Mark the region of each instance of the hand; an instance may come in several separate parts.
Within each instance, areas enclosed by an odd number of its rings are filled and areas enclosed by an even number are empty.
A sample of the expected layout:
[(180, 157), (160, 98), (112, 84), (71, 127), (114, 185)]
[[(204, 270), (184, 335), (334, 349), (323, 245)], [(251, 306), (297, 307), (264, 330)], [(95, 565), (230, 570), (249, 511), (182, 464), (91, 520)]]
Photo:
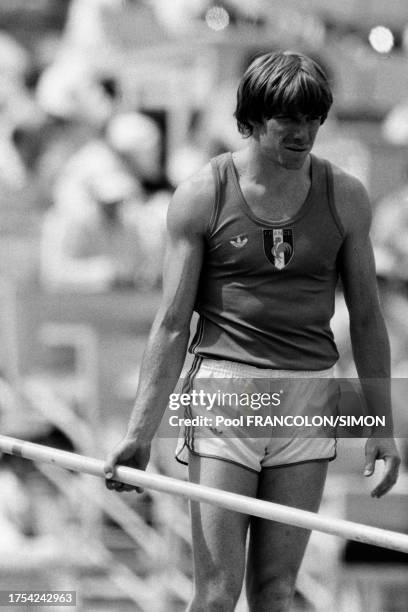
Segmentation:
[(384, 474), (382, 479), (371, 493), (371, 496), (379, 498), (388, 492), (397, 481), (399, 468), (401, 461), (395, 442), (394, 438), (379, 438), (369, 437), (365, 446), (365, 460), (364, 475), (368, 477), (374, 473), (375, 469), (375, 462), (383, 458), (385, 465)]
[(106, 477), (106, 487), (110, 490), (115, 490), (119, 492), (135, 490), (139, 493), (143, 493), (143, 488), (130, 485), (113, 480), (116, 463), (134, 468), (144, 470), (149, 462), (151, 448), (151, 444), (142, 444), (133, 438), (124, 437), (108, 456), (104, 465), (104, 470)]

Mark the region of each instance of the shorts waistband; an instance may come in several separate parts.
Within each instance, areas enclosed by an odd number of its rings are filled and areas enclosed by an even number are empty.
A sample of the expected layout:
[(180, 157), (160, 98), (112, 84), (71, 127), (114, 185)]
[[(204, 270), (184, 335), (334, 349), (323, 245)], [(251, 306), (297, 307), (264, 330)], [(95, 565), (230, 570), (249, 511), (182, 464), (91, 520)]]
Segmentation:
[(334, 367), (322, 370), (292, 370), (265, 368), (261, 368), (243, 363), (224, 360), (218, 360), (203, 358), (200, 365), (200, 369), (207, 369), (224, 375), (225, 377), (232, 376), (248, 377), (255, 376), (259, 378), (289, 378), (293, 379), (300, 378), (329, 378), (334, 377)]

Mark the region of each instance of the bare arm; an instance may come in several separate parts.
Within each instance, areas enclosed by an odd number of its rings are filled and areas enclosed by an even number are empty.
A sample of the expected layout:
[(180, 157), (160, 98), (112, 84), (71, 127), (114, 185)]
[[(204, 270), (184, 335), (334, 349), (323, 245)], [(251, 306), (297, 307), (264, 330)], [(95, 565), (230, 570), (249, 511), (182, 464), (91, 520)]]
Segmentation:
[[(211, 172), (207, 166), (201, 173), (179, 188), (176, 192), (169, 207), (167, 245), (163, 278), (163, 295), (161, 305), (154, 321), (143, 358), (138, 389), (126, 436), (108, 457), (105, 466), (105, 473), (111, 474), (116, 463), (126, 463), (134, 467), (144, 468), (148, 463), (151, 441), (159, 425), (171, 393), (179, 376), (184, 362), (189, 336), (190, 323), (195, 301), (202, 262), (204, 243), (204, 235), (209, 223), (214, 195)], [(110, 486), (118, 490), (128, 490), (126, 486)]]
[(385, 463), (384, 477), (371, 494), (377, 498), (386, 493), (396, 482), (400, 460), (393, 437), (393, 429), (390, 386), (390, 350), (388, 336), (379, 300), (376, 278), (374, 257), (369, 234), (371, 222), (371, 208), (365, 188), (354, 178), (339, 173), (336, 177), (336, 200), (339, 212), (346, 234), (340, 256), (340, 271), (346, 302), (350, 317), (350, 333), (354, 359), (369, 412), (372, 416), (385, 416), (386, 426), (380, 432), (374, 428), (366, 445), (365, 475), (369, 476), (374, 472), (376, 459), (384, 459)]
[(168, 400), (180, 374), (184, 361), (189, 337), (190, 323), (196, 296), (203, 251), (203, 227), (199, 218), (186, 212), (186, 208), (194, 205), (194, 201), (186, 198), (187, 193), (183, 192), (175, 195), (169, 210), (167, 245), (163, 275), (164, 281), (162, 302), (154, 321), (144, 354), (140, 377), (140, 382), (133, 411), (128, 428), (128, 435), (139, 438), (147, 442), (151, 441), (159, 424)]

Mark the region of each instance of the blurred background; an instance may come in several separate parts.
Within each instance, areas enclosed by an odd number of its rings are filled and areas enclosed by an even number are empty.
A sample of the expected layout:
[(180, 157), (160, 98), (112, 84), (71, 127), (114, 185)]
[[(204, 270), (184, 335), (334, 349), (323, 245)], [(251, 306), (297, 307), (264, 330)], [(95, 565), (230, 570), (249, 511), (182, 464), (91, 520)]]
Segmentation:
[[(369, 491), (375, 485), (362, 480), (363, 440), (340, 440), (337, 461), (332, 463), (321, 513), (408, 533), (406, 377), (408, 338), (408, 4), (401, 0), (241, 0), (2, 0), (0, 7), (0, 419), (1, 433), (101, 458), (123, 434), (132, 405), (143, 348), (160, 296), (166, 208), (174, 188), (216, 154), (244, 146), (232, 118), (237, 81), (254, 56), (270, 50), (289, 49), (305, 52), (322, 64), (332, 83), (336, 103), (318, 138), (315, 151), (360, 178), (370, 193), (374, 216), (372, 235), (382, 301), (392, 345), (393, 397), (403, 467), (400, 482), (384, 500), (370, 500)], [(191, 594), (191, 561), (187, 502), (154, 493), (122, 496), (106, 491), (102, 482), (4, 455), (0, 461), (0, 530), (1, 536), (0, 589), (77, 589), (77, 609), (85, 612), (138, 610), (180, 612)], [(294, 611), (405, 612), (408, 608), (407, 556), (314, 533), (299, 578)], [(339, 293), (333, 327), (341, 354), (338, 375), (355, 377), (344, 302)], [(172, 459), (175, 440), (157, 439), (150, 469), (184, 479), (187, 472)], [(244, 595), (237, 610), (247, 611)]]

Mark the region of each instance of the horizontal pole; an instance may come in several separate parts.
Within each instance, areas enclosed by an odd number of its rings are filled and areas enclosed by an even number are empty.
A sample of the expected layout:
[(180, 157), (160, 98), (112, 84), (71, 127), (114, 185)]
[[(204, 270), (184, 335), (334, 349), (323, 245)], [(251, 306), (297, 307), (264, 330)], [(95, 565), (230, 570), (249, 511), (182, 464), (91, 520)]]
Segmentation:
[[(128, 484), (179, 496), (183, 496), (196, 501), (207, 503), (238, 512), (336, 536), (405, 553), (408, 553), (408, 535), (336, 518), (325, 517), (314, 513), (225, 491), (123, 466), (117, 466), (113, 479)], [(69, 452), (0, 435), (0, 451), (28, 459), (56, 465), (63, 468), (104, 478), (103, 461)]]

